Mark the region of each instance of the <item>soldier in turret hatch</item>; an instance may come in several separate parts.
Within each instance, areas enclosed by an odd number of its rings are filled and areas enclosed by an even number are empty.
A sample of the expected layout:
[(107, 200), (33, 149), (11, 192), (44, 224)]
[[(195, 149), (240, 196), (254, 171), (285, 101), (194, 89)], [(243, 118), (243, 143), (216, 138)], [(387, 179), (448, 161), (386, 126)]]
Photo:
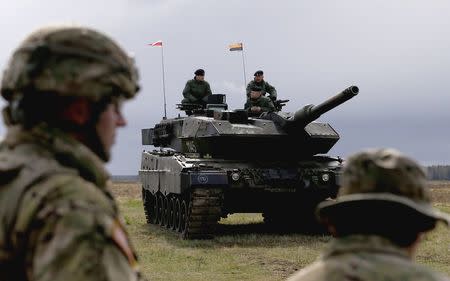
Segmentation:
[(204, 106), (206, 105), (208, 97), (212, 94), (210, 86), (208, 82), (204, 80), (205, 72), (203, 69), (197, 69), (194, 74), (195, 74), (194, 78), (188, 81), (187, 82), (183, 92), (184, 99), (182, 100), (182, 104), (198, 104)]
[(247, 86), (246, 90), (247, 94), (247, 98), (248, 96), (249, 98), (252, 87), (257, 86), (261, 88), (262, 95), (265, 96), (267, 92), (269, 98), (274, 102), (277, 98), (277, 92), (275, 88), (266, 81), (264, 79), (264, 74), (262, 70), (259, 70), (254, 73), (254, 80), (250, 81)]
[(257, 86), (253, 86), (251, 89), (249, 96), (246, 103), (244, 107), (249, 113), (250, 116), (255, 116), (259, 115), (264, 112), (270, 112), (275, 111), (275, 108), (270, 98), (266, 97), (262, 95), (262, 90), (261, 88)]

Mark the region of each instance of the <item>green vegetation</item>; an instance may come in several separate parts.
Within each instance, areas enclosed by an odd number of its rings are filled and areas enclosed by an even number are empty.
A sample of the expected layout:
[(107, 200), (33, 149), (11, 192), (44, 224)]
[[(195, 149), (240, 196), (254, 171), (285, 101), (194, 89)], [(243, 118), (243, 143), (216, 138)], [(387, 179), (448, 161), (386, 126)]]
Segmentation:
[[(283, 280), (289, 275), (314, 261), (331, 238), (327, 236), (312, 236), (296, 234), (265, 234), (258, 231), (261, 227), (263, 217), (259, 214), (235, 214), (221, 221), (221, 233), (215, 239), (187, 241), (179, 239), (175, 234), (151, 225), (146, 225), (140, 198), (140, 187), (136, 184), (118, 184), (112, 188), (117, 197), (129, 231), (140, 258), (141, 267), (145, 275), (151, 280)], [(436, 230), (424, 237), (424, 241), (419, 248), (417, 258), (418, 262), (450, 275), (450, 239), (449, 230), (442, 225)], [(450, 183), (445, 187), (433, 188), (433, 197), (436, 202), (436, 206), (443, 211), (450, 212)]]

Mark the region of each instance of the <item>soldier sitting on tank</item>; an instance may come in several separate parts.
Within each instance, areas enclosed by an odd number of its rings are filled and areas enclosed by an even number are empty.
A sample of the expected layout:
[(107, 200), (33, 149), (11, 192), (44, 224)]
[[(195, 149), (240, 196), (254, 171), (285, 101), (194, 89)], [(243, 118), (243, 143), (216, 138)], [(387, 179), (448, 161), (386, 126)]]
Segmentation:
[(247, 94), (247, 97), (249, 97), (253, 87), (257, 86), (261, 88), (262, 95), (265, 96), (267, 92), (268, 93), (268, 97), (274, 102), (277, 98), (277, 92), (275, 88), (266, 81), (264, 79), (264, 74), (262, 70), (259, 70), (254, 73), (254, 80), (250, 81), (247, 86), (246, 90)]
[(208, 82), (204, 80), (205, 72), (202, 68), (195, 71), (195, 77), (187, 82), (183, 92), (184, 99), (182, 100), (182, 104), (197, 104), (205, 107), (207, 103), (208, 96), (212, 94), (210, 86)]
[(262, 95), (262, 91), (260, 87), (256, 86), (252, 86), (250, 94), (244, 107), (248, 112), (250, 116), (259, 116), (261, 113), (266, 112), (270, 112), (275, 111), (275, 108), (272, 102), (269, 98)]

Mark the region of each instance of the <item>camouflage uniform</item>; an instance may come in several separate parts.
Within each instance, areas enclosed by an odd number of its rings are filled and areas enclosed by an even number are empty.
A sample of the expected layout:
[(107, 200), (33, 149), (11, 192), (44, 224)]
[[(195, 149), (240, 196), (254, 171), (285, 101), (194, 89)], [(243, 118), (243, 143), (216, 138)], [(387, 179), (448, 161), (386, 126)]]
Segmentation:
[(372, 281), (381, 280), (401, 280), (428, 281), (432, 280), (441, 281), (448, 281), (449, 279), (425, 267), (412, 262), (405, 249), (400, 248), (392, 243), (388, 240), (378, 236), (359, 235), (347, 236), (349, 237), (338, 238), (331, 242), (319, 260), (288, 279), (288, 281), (311, 281), (346, 280)]
[[(255, 99), (248, 98), (246, 104), (245, 103), (244, 108), (248, 111), (250, 115), (258, 115), (262, 113), (263, 112), (270, 112), (275, 111), (275, 108), (272, 102), (269, 98), (263, 96), (259, 97), (261, 98)], [(255, 106), (259, 107), (261, 108), (261, 112), (257, 113), (253, 113), (251, 110), (252, 106), (253, 108)]]
[(261, 88), (262, 95), (265, 96), (267, 92), (269, 94), (268, 97), (273, 101), (275, 101), (277, 98), (277, 92), (275, 88), (267, 82), (263, 80), (261, 82), (257, 82), (254, 80), (253, 80), (249, 82), (246, 89), (247, 95), (247, 97), (249, 97), (251, 90), (256, 86)]
[[(108, 188), (109, 176), (104, 167), (104, 162), (90, 149), (60, 129), (52, 127), (43, 122), (31, 128), (26, 128), (21, 124), (20, 113), (14, 105), (14, 100), (26, 95), (39, 95), (44, 91), (55, 91), (59, 96), (86, 97), (94, 103), (109, 93), (131, 98), (137, 91), (137, 75), (132, 62), (113, 41), (101, 34), (89, 29), (73, 27), (58, 27), (39, 30), (28, 37), (13, 55), (2, 81), (2, 96), (10, 103), (3, 112), (9, 126), (6, 138), (0, 145), (0, 220), (2, 224), (0, 231), (0, 280), (141, 280), (135, 253), (131, 246), (118, 211), (117, 205)], [(35, 89), (30, 92), (23, 89)], [(27, 71), (34, 67), (34, 72)]]
[[(411, 247), (420, 233), (428, 231), (435, 227), (436, 222), (441, 221), (449, 225), (450, 217), (432, 207), (430, 197), (426, 188), (426, 177), (420, 166), (413, 161), (394, 150), (382, 149), (362, 152), (350, 157), (345, 166), (342, 177), (342, 186), (336, 200), (323, 202), (318, 207), (318, 217), (334, 231), (337, 238), (329, 244), (327, 249), (316, 262), (291, 277), (288, 281), (327, 280), (424, 280), (449, 281), (450, 279), (425, 267), (414, 263), (411, 256)], [(404, 237), (411, 235), (411, 242), (400, 242)]]
[(208, 82), (206, 81), (201, 81), (194, 79), (192, 79), (187, 82), (183, 92), (184, 100), (183, 98), (182, 103), (199, 104), (206, 104), (207, 100), (206, 99), (208, 96), (212, 94), (210, 86)]

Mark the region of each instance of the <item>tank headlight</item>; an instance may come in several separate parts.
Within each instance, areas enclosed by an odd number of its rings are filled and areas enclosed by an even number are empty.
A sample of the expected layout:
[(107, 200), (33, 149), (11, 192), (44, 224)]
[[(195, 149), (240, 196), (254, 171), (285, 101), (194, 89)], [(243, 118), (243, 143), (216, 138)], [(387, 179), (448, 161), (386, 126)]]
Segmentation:
[(329, 174), (322, 174), (322, 181), (324, 182), (328, 182), (330, 178)]
[(240, 174), (237, 172), (233, 172), (231, 175), (231, 176), (233, 180), (234, 181), (238, 181), (240, 178)]

